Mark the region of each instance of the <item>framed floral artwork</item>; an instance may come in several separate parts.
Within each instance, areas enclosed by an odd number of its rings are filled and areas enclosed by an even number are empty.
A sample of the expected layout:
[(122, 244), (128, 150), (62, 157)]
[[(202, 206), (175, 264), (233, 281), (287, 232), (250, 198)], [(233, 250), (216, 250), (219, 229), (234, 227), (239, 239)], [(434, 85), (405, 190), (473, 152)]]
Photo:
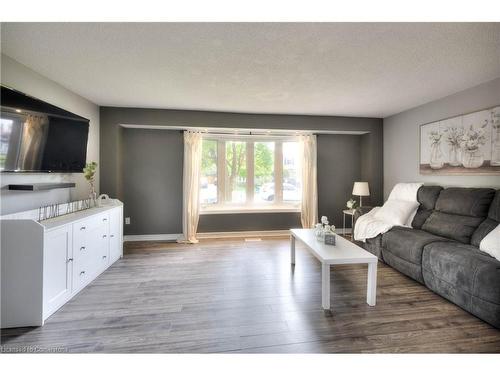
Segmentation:
[(500, 175), (500, 106), (495, 107), (426, 124), (420, 126), (420, 174), (453, 175)]

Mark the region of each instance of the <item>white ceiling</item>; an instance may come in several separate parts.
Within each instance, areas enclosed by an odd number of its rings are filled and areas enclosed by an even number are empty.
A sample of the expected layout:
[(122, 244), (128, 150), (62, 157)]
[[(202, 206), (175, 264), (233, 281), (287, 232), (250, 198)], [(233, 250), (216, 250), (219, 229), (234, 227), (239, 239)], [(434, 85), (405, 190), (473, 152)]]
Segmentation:
[(475, 23), (392, 23), (85, 23), (3, 23), (1, 29), (2, 52), (18, 61), (99, 105), (137, 107), (207, 110), (256, 113), (278, 113), (385, 117), (468, 88), (500, 76), (500, 23), (481, 24)]

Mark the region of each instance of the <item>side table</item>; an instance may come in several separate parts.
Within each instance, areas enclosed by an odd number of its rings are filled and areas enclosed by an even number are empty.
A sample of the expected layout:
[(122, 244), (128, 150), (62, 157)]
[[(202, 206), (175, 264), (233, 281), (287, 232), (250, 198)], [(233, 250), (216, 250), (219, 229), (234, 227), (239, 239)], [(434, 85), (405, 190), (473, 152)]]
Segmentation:
[(353, 209), (345, 209), (347, 210), (343, 210), (343, 231), (342, 233), (344, 237), (346, 234), (346, 225), (345, 227), (346, 219), (346, 215), (351, 216), (351, 233), (350, 237), (352, 241), (353, 237), (353, 222), (355, 210)]

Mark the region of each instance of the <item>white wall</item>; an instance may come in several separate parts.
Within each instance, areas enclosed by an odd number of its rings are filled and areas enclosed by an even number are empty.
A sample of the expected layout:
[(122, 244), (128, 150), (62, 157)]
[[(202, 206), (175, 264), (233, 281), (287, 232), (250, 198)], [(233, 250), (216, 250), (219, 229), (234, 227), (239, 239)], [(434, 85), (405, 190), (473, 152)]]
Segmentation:
[[(88, 197), (89, 191), (88, 184), (81, 174), (17, 174), (3, 173), (0, 177), (1, 214), (16, 212), (36, 208), (42, 205), (69, 201)], [(99, 107), (93, 103), (30, 69), (7, 56), (1, 54), (1, 83), (90, 120), (89, 138), (87, 152), (87, 161), (95, 161), (99, 163)], [(16, 183), (49, 182), (57, 181), (72, 181), (76, 183), (76, 188), (68, 189), (60, 189), (42, 192), (16, 192), (7, 190), (6, 185)], [(99, 192), (99, 182), (97, 174), (96, 187)]]
[(481, 187), (491, 187), (500, 188), (500, 176), (447, 176), (419, 175), (419, 125), (462, 114), (500, 105), (500, 78), (494, 80), (466, 90), (403, 112), (384, 119), (383, 127), (384, 137), (384, 198), (386, 199), (394, 185), (399, 182), (421, 182), (446, 186)]

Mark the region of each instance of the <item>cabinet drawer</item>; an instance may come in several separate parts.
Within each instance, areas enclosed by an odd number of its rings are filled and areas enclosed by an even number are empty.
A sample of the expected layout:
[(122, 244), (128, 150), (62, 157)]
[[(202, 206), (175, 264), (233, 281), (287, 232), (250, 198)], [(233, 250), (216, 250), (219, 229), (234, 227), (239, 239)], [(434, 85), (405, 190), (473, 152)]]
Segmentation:
[(109, 248), (105, 248), (107, 249), (103, 249), (103, 250), (99, 256), (97, 262), (98, 260), (98, 272), (100, 272), (107, 268), (110, 262), (109, 252)]
[(79, 290), (85, 286), (108, 267), (109, 263), (109, 240), (107, 239), (101, 239), (101, 245), (95, 247), (87, 248), (79, 255), (81, 256), (74, 259), (73, 270), (73, 284), (75, 290)]
[(96, 227), (89, 229), (85, 229), (85, 235), (79, 237), (74, 239), (73, 246), (73, 254), (75, 259), (78, 260), (82, 259), (89, 257), (95, 257), (99, 255), (102, 251), (103, 247), (108, 247), (109, 238), (107, 225), (103, 225), (100, 227)]
[(107, 212), (103, 212), (105, 213), (98, 214), (73, 224), (75, 226), (80, 228), (77, 228), (83, 231), (86, 229), (90, 229), (93, 227), (100, 226), (109, 222), (109, 213)]
[(106, 235), (107, 237), (109, 230), (109, 213), (103, 213), (81, 221), (77, 223), (73, 224), (73, 239), (75, 246), (86, 246), (91, 239), (95, 236), (96, 231), (101, 231), (100, 234), (101, 236)]
[(78, 291), (92, 281), (95, 275), (95, 270), (94, 272), (95, 266), (89, 263), (82, 264), (78, 262), (75, 262), (73, 270), (73, 293)]

